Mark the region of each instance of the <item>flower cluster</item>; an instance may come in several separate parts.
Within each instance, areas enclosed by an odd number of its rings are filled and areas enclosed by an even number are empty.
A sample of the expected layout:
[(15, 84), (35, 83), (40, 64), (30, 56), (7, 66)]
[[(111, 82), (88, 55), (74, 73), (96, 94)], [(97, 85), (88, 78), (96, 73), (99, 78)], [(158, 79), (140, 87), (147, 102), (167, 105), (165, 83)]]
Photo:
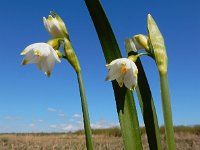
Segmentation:
[[(59, 43), (60, 42), (54, 42), (53, 45), (51, 41), (50, 43), (35, 43), (28, 46), (21, 52), (21, 55), (25, 55), (25, 57), (22, 62), (22, 65), (32, 64), (35, 63), (39, 69), (43, 71), (47, 76), (50, 76), (56, 62), (60, 62), (59, 56), (58, 55), (56, 51), (58, 51), (52, 47), (59, 47)], [(67, 30), (64, 23), (60, 17), (54, 13), (52, 11), (52, 14), (56, 17), (52, 17), (50, 14), (47, 20), (44, 16), (43, 18), (43, 22), (46, 29), (49, 33), (54, 39), (59, 38), (61, 38), (67, 35)], [(55, 46), (55, 43), (58, 45), (58, 46)]]

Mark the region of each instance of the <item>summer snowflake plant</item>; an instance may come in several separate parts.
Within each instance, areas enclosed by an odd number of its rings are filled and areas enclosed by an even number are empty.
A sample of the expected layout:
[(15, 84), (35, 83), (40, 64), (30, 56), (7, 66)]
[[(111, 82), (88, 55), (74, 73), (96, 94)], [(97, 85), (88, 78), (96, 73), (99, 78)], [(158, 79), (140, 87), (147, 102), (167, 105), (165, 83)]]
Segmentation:
[(32, 64), (35, 63), (39, 69), (43, 71), (47, 76), (50, 76), (51, 72), (53, 69), (56, 62), (60, 62), (60, 60), (56, 52), (51, 45), (50, 45), (46, 43), (34, 43), (25, 48), (21, 53), (21, 55), (25, 55), (25, 57), (23, 61), (22, 60), (22, 65)]
[(107, 69), (109, 69), (109, 72), (107, 78), (106, 76), (106, 80), (114, 80), (116, 79), (120, 87), (122, 87), (124, 82), (124, 84), (127, 88), (131, 90), (135, 89), (135, 88), (137, 84), (137, 77), (138, 71), (137, 67), (133, 61), (127, 58), (120, 58), (113, 61), (109, 64), (106, 65)]
[[(76, 72), (79, 85), (80, 96), (81, 98), (83, 116), (84, 126), (85, 131), (86, 145), (88, 150), (93, 150), (92, 134), (90, 126), (89, 113), (88, 114), (87, 102), (84, 89), (80, 65), (77, 57), (72, 46), (69, 35), (68, 34), (67, 29), (64, 23), (60, 17), (55, 13), (51, 12), (53, 16), (53, 18), (50, 14), (47, 20), (44, 16), (43, 18), (43, 22), (45, 27), (48, 32), (53, 38), (54, 39), (50, 39), (47, 43), (39, 43), (31, 44), (30, 46), (26, 47), (24, 51), (22, 51), (21, 55), (25, 55), (25, 57), (23, 61), (22, 60), (22, 65), (30, 64), (35, 63), (38, 67), (41, 70), (48, 76), (50, 76), (52, 70), (56, 62), (60, 62), (60, 61), (59, 57), (65, 59), (71, 64), (75, 71)], [(62, 45), (62, 46), (64, 53), (63, 55), (59, 50), (59, 47)]]

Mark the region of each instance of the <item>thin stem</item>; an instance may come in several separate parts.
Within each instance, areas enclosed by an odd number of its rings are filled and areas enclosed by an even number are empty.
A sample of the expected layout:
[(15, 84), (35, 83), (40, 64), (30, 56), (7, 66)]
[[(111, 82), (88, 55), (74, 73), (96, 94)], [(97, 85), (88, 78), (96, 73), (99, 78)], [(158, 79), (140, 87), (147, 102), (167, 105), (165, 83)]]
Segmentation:
[(140, 53), (135, 56), (141, 57), (140, 56), (148, 55), (146, 56), (151, 56), (151, 54), (149, 53)]
[(162, 103), (164, 119), (165, 127), (166, 138), (168, 150), (174, 150), (176, 149), (175, 145), (174, 134), (173, 126), (172, 115), (170, 99), (170, 95), (168, 83), (168, 78), (167, 73), (164, 74), (160, 73), (160, 81), (161, 91)]
[(93, 150), (92, 134), (90, 126), (90, 122), (88, 110), (86, 98), (85, 94), (84, 87), (82, 79), (82, 75), (81, 72), (77, 72), (77, 76), (79, 85), (81, 100), (82, 108), (84, 123), (84, 126), (86, 138), (86, 142), (87, 150)]

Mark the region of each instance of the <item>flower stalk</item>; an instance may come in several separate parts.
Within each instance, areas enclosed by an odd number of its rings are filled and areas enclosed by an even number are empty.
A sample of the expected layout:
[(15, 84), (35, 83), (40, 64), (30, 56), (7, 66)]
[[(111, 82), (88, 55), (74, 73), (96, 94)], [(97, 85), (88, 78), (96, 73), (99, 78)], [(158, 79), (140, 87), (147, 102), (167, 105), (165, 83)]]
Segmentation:
[(89, 118), (88, 107), (85, 92), (83, 83), (82, 78), (81, 70), (79, 62), (73, 49), (70, 41), (66, 38), (64, 40), (64, 48), (65, 56), (62, 57), (65, 58), (71, 64), (75, 71), (76, 72), (78, 81), (80, 94), (81, 100), (82, 109), (84, 125), (85, 133), (86, 142), (87, 150), (93, 150), (92, 133), (90, 126), (90, 120)]
[[(64, 22), (63, 21), (55, 12), (51, 12), (51, 13), (53, 16), (53, 18), (50, 14), (47, 20), (44, 16), (43, 19), (44, 25), (46, 29), (49, 33), (54, 39), (47, 42), (50, 44), (55, 48), (58, 56), (63, 58), (67, 60), (71, 65), (75, 71), (77, 75), (81, 100), (82, 109), (84, 125), (86, 142), (87, 150), (93, 150), (92, 134), (90, 126), (90, 120), (89, 118), (88, 107), (85, 92), (83, 83), (82, 78), (81, 70), (79, 62), (77, 57), (72, 46), (67, 29)], [(60, 43), (64, 44), (63, 45), (64, 55), (59, 51), (57, 50), (60, 46)]]
[(174, 150), (176, 149), (175, 145), (174, 134), (173, 125), (172, 116), (171, 105), (170, 98), (170, 94), (168, 82), (168, 77), (167, 73), (165, 74), (161, 74), (160, 72), (160, 83), (161, 91), (162, 103), (164, 119), (165, 125), (167, 145), (168, 150)]
[(163, 37), (157, 25), (151, 15), (148, 15), (148, 25), (149, 39), (150, 48), (152, 51), (154, 55), (155, 60), (157, 65), (160, 77), (160, 86), (161, 90), (162, 104), (164, 120), (166, 137), (167, 145), (168, 150), (175, 150), (176, 148), (175, 143), (173, 126), (172, 115), (171, 107), (170, 96), (168, 81), (168, 59), (165, 46)]
[(84, 121), (84, 126), (86, 138), (86, 142), (87, 150), (93, 150), (92, 134), (90, 126), (90, 122), (88, 110), (86, 97), (83, 83), (82, 79), (82, 75), (80, 70), (78, 73), (77, 71), (77, 77), (79, 85), (79, 88), (81, 100), (82, 109)]

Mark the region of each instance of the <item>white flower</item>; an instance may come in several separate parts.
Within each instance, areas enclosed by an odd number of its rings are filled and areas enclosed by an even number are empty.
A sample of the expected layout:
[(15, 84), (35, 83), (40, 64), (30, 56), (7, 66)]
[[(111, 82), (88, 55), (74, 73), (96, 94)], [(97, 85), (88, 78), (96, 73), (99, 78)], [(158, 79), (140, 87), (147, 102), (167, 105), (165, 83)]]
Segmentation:
[(36, 63), (37, 67), (41, 70), (48, 76), (50, 76), (52, 70), (56, 62), (60, 62), (60, 60), (55, 50), (49, 44), (45, 43), (34, 43), (25, 48), (21, 53), (21, 55), (25, 55), (25, 57), (23, 61), (22, 60), (22, 65), (30, 64), (35, 63)]
[(51, 12), (55, 17), (55, 18), (50, 15), (49, 15), (47, 19), (44, 16), (43, 18), (43, 22), (46, 29), (53, 38), (60, 38), (64, 37), (68, 34), (67, 31), (67, 30), (63, 21), (62, 20), (56, 13), (52, 12)]
[(120, 87), (122, 87), (124, 82), (124, 84), (127, 88), (131, 90), (135, 89), (135, 88), (137, 84), (137, 77), (138, 71), (137, 67), (134, 62), (130, 60), (127, 58), (120, 58), (113, 61), (109, 64), (106, 65), (107, 69), (109, 69), (109, 72), (107, 78), (106, 76), (106, 80), (114, 80), (116, 79)]

